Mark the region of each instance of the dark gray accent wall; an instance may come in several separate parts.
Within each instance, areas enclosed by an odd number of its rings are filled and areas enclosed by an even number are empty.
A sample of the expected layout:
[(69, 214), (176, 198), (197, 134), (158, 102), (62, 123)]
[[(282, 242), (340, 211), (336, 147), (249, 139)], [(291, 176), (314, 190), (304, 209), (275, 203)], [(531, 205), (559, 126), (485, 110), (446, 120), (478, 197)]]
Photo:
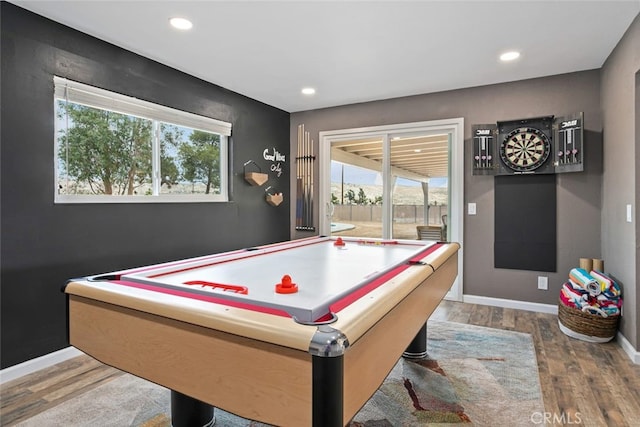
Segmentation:
[[(68, 346), (66, 299), (60, 289), (69, 278), (285, 240), (290, 238), (289, 199), (289, 114), (283, 111), (206, 82), (38, 16), (5, 2), (1, 2), (1, 19), (1, 185), (1, 367), (5, 368)], [(231, 203), (54, 204), (54, 120), (53, 79), (54, 75), (190, 112), (230, 122), (233, 126), (230, 154)], [(243, 162), (255, 160), (267, 172), (269, 164), (261, 157), (265, 148), (285, 154), (287, 161), (279, 178), (270, 172), (270, 182), (262, 187), (253, 187), (243, 180)], [(285, 195), (285, 202), (277, 207), (266, 204), (264, 188), (271, 184)]]
[[(303, 124), (313, 140), (318, 142), (318, 132), (323, 131), (464, 117), (465, 158), (464, 203), (477, 203), (477, 215), (464, 217), (464, 294), (546, 304), (557, 304), (560, 287), (567, 280), (569, 270), (577, 265), (580, 257), (600, 258), (601, 254), (600, 226), (602, 187), (602, 123), (600, 107), (600, 78), (598, 69), (577, 73), (429, 94), (295, 113), (291, 117), (291, 140), (295, 142), (297, 126)], [(493, 250), (494, 238), (494, 176), (472, 176), (470, 157), (472, 153), (471, 125), (551, 115), (563, 115), (584, 111), (586, 164), (584, 172), (557, 175), (557, 273), (500, 269), (494, 268)], [(546, 292), (537, 289), (537, 275), (549, 276), (549, 288)], [(313, 182), (319, 182), (317, 175)], [(425, 71), (425, 79), (430, 78)]]

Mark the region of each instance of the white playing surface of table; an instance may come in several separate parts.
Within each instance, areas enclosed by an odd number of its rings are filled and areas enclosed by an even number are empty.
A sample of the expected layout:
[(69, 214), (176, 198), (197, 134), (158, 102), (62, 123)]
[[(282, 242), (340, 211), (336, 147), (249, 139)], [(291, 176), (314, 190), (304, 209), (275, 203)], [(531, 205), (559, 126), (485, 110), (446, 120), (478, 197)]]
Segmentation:
[[(281, 250), (270, 248), (251, 250), (210, 259), (196, 259), (191, 263), (176, 265), (164, 264), (138, 272), (122, 275), (122, 279), (203, 294), (285, 311), (301, 322), (312, 322), (328, 313), (330, 305), (379, 276), (408, 260), (435, 243), (427, 241), (390, 244), (364, 244), (345, 239), (345, 247), (334, 246), (335, 239), (321, 237), (316, 241), (296, 246), (295, 242)], [(247, 295), (195, 285), (184, 285), (189, 281), (202, 281), (248, 287)], [(281, 283), (283, 275), (289, 275), (298, 287), (298, 292), (290, 294), (275, 293), (275, 285)]]

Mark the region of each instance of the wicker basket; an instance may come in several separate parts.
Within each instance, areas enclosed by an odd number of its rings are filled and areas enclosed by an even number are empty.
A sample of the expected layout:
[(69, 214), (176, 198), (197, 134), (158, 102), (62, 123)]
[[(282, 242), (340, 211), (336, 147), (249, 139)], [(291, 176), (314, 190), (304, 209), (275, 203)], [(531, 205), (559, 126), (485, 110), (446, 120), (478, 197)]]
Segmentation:
[[(559, 301), (558, 314), (558, 320), (560, 324), (571, 331), (584, 336), (586, 341), (605, 342), (615, 337), (618, 327), (620, 315), (605, 317), (585, 312), (576, 308), (565, 306), (562, 301)], [(578, 338), (583, 338), (572, 334), (566, 334)], [(595, 338), (593, 340), (587, 339), (589, 337)]]

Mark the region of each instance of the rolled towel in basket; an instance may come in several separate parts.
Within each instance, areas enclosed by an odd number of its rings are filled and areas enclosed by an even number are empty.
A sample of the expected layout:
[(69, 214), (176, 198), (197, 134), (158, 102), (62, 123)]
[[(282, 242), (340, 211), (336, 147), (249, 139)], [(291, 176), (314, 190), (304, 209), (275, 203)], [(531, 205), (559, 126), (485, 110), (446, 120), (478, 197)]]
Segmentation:
[(581, 308), (588, 303), (589, 296), (587, 292), (583, 288), (578, 285), (574, 285), (569, 281), (562, 285), (561, 291), (561, 300), (566, 304), (564, 305), (572, 306), (577, 308)]
[(600, 285), (602, 294), (603, 294), (609, 298), (615, 298), (620, 297), (621, 291), (617, 283), (612, 279), (604, 273), (597, 271), (591, 271), (590, 276), (594, 278)]
[(597, 303), (598, 307), (609, 316), (611, 316), (620, 314), (620, 307), (617, 301), (609, 300), (605, 298), (601, 299), (602, 295), (599, 295)]
[(574, 268), (570, 270), (569, 277), (572, 282), (578, 285), (587, 290), (590, 295), (595, 296), (599, 295), (602, 292), (600, 283), (591, 276), (586, 270), (579, 268)]
[(576, 308), (577, 307), (574, 299), (572, 295), (563, 288), (562, 287), (560, 291), (559, 297), (563, 305), (570, 307)]

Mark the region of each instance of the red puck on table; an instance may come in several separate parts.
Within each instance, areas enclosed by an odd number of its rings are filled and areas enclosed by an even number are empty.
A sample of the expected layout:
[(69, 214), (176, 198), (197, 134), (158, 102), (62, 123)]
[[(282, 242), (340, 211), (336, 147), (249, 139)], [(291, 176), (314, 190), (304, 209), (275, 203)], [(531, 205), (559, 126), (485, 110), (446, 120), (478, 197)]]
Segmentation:
[(280, 284), (275, 285), (275, 293), (286, 294), (294, 293), (298, 292), (298, 288), (297, 284), (293, 283), (291, 277), (288, 275), (283, 276)]
[(335, 242), (334, 241), (334, 246), (345, 246), (345, 244), (342, 238), (340, 237), (339, 236)]

